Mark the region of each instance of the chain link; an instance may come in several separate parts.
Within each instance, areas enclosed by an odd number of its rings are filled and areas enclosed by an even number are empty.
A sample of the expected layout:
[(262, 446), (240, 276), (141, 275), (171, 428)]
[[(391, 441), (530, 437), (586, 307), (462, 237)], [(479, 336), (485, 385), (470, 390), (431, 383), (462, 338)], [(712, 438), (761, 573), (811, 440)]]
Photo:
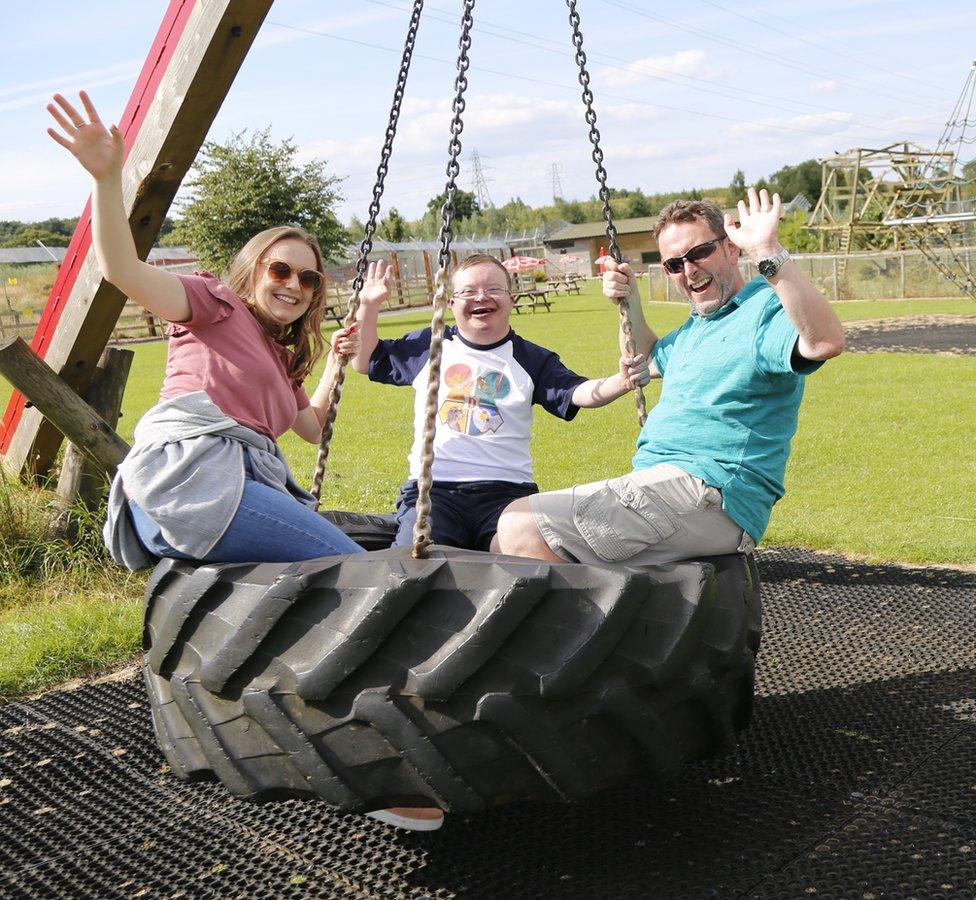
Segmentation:
[[(423, 6), (425, 0), (414, 0), (413, 11), (409, 22), (383, 146), (373, 189), (373, 195), (356, 266), (356, 272), (344, 322), (345, 327), (351, 326), (357, 319), (360, 292), (363, 286), (374, 234), (381, 207), (381, 200), (391, 155)], [(348, 357), (338, 356), (338, 362), (324, 415), (318, 456), (313, 478), (311, 492), (315, 499), (317, 509), (343, 387)]]
[[(589, 138), (593, 148), (591, 156), (596, 166), (596, 176), (599, 186), (599, 196), (603, 204), (603, 214), (605, 219), (609, 253), (618, 264), (622, 261), (610, 200), (610, 192), (607, 186), (607, 174), (603, 164), (604, 156), (600, 143), (600, 134), (596, 126), (597, 116), (593, 104), (593, 96), (590, 86), (590, 76), (586, 67), (587, 58), (583, 49), (583, 38), (580, 26), (580, 17), (576, 7), (576, 0), (566, 0), (569, 11), (569, 21), (573, 30), (572, 40), (576, 50), (575, 57), (579, 70), (578, 80), (583, 89), (582, 96), (585, 107), (585, 120), (590, 127)], [(632, 324), (630, 320), (628, 300), (623, 298), (619, 303), (620, 327), (624, 337), (626, 354), (632, 357), (636, 355)], [(639, 424), (643, 426), (646, 419), (646, 407), (642, 387), (638, 385), (634, 389)]]
[(448, 179), (441, 215), (439, 266), (431, 327), (431, 339), (428, 363), (428, 382), (421, 456), (421, 467), (418, 478), (417, 518), (414, 527), (412, 553), (413, 558), (426, 558), (431, 532), (430, 520), (433, 454), (437, 407), (439, 396), (442, 341), (447, 300), (448, 278), (447, 274), (451, 261), (450, 248), (453, 237), (452, 222), (455, 212), (456, 178), (460, 170), (458, 160), (461, 150), (460, 136), (463, 129), (462, 117), (465, 107), (464, 92), (467, 87), (468, 52), (470, 48), (475, 0), (465, 0), (462, 18), (456, 79), (448, 163), (446, 171)]

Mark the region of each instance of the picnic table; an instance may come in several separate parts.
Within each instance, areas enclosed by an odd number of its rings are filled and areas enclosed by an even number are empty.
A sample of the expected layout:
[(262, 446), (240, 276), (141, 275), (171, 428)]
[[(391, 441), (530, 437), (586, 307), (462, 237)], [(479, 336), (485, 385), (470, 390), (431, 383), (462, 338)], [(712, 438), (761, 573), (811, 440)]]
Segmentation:
[[(520, 313), (521, 309), (525, 306), (531, 307), (533, 314), (539, 306), (543, 306), (549, 312), (551, 303), (549, 295), (552, 291), (548, 288), (533, 288), (513, 288), (512, 293), (513, 305), (516, 313)], [(524, 304), (520, 303), (523, 300), (528, 301)]]
[(556, 293), (565, 290), (567, 294), (570, 293), (580, 294), (579, 275), (576, 273), (567, 273), (563, 274), (555, 274), (548, 277), (548, 288)]

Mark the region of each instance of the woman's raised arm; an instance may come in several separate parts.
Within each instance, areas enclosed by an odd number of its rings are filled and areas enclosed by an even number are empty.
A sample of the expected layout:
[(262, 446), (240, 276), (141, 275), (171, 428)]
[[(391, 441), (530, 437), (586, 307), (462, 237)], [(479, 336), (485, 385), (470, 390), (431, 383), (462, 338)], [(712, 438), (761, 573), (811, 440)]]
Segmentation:
[(123, 206), (121, 181), (124, 145), (122, 136), (115, 124), (106, 129), (87, 94), (82, 90), (79, 95), (88, 120), (59, 93), (46, 107), (61, 129), (47, 128), (48, 134), (59, 144), (69, 150), (93, 178), (93, 244), (103, 276), (135, 302), (154, 314), (169, 321), (189, 320), (191, 311), (184, 287), (177, 276), (139, 260)]

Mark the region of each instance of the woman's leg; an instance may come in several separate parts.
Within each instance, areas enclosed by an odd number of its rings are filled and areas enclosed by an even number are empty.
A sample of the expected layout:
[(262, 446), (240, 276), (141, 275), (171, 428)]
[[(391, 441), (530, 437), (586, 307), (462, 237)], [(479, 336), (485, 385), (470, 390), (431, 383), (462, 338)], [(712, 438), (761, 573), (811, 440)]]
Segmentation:
[(228, 529), (202, 561), (211, 562), (289, 562), (328, 556), (352, 554), (365, 551), (333, 524), (286, 493), (247, 479), (242, 500)]

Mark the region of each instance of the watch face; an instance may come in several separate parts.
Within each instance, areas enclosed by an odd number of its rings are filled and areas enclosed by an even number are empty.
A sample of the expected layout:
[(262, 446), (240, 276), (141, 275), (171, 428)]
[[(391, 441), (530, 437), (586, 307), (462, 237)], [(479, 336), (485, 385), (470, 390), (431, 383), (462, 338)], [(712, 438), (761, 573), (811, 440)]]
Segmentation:
[(758, 262), (757, 267), (760, 274), (764, 277), (770, 277), (776, 274), (778, 267), (774, 259), (764, 259)]

